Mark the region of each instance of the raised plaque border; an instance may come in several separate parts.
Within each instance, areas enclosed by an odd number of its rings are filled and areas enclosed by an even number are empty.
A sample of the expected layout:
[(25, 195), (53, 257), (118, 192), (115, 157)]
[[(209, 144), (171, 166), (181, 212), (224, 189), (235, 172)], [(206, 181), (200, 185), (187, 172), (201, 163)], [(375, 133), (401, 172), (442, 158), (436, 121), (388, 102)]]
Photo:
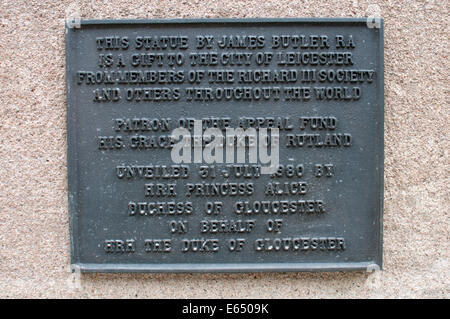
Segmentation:
[[(72, 71), (69, 63), (71, 54), (70, 29), (66, 23), (65, 29), (66, 39), (66, 80), (67, 112), (66, 118), (67, 128), (67, 181), (72, 180), (68, 185), (68, 200), (70, 247), (70, 262), (72, 271), (111, 273), (133, 272), (138, 273), (182, 273), (215, 272), (223, 273), (250, 272), (309, 272), (322, 271), (326, 272), (341, 271), (366, 271), (381, 270), (382, 266), (384, 176), (384, 21), (380, 17), (379, 34), (379, 44), (377, 74), (378, 121), (377, 142), (377, 168), (378, 172), (377, 185), (379, 201), (377, 209), (379, 213), (378, 230), (378, 260), (363, 262), (292, 263), (200, 263), (152, 264), (133, 264), (129, 263), (117, 264), (91, 263), (81, 263), (77, 262), (78, 248), (74, 241), (79, 232), (77, 220), (79, 211), (77, 198), (78, 180), (78, 161), (76, 144), (77, 136), (76, 111), (76, 104), (70, 94), (70, 87), (67, 76)], [(320, 24), (340, 25), (351, 24), (367, 26), (368, 18), (232, 18), (220, 19), (141, 19), (105, 20), (81, 20), (79, 26), (82, 30), (84, 28), (135, 25), (167, 25), (200, 24), (210, 25), (215, 24)]]

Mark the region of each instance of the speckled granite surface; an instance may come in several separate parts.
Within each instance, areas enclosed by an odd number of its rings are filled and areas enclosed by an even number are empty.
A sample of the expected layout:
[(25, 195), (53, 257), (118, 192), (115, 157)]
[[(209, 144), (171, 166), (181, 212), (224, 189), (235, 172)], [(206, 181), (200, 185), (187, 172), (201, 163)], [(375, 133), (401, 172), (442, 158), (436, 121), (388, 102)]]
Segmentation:
[[(346, 297), (359, 298), (382, 297), (450, 297), (449, 200), (449, 59), (448, 1), (292, 1), (285, 0), (247, 1), (141, 1), (39, 1), (1, 0), (0, 5), (0, 270), (0, 297), (90, 297), (187, 298), (279, 298)], [(147, 274), (82, 275), (80, 283), (69, 272), (69, 246), (67, 200), (64, 19), (68, 8), (79, 8), (82, 19), (159, 18), (278, 17), (365, 17), (377, 10), (377, 5), (385, 21), (385, 201), (384, 224), (384, 271), (372, 274), (360, 273), (216, 274)]]

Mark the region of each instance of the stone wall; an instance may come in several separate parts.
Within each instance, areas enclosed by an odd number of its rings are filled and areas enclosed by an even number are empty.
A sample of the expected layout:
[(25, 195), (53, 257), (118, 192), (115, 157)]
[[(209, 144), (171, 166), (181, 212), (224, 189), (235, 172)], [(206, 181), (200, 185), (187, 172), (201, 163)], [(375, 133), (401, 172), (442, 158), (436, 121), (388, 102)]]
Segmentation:
[[(0, 269), (0, 297), (67, 297), (210, 298), (277, 298), (342, 297), (359, 298), (382, 297), (450, 297), (449, 205), (449, 89), (448, 61), (449, 38), (448, 15), (450, 4), (446, 1), (378, 1), (374, 0), (326, 1), (253, 0), (241, 1), (146, 1), (142, 0), (104, 1), (39, 1), (3, 0), (0, 4)], [(79, 280), (69, 273), (69, 245), (67, 197), (65, 57), (64, 21), (67, 13), (78, 9), (82, 19), (281, 17), (360, 17), (379, 12), (385, 21), (385, 200), (384, 223), (384, 271), (370, 274), (361, 272), (345, 273), (177, 274), (85, 274)]]

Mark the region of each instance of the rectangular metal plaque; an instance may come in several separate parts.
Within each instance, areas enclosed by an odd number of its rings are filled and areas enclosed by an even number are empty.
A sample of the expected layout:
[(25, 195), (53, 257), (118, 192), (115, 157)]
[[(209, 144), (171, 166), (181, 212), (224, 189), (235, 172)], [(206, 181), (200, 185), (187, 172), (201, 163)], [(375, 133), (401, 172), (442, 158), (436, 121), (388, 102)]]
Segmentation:
[(72, 265), (86, 272), (208, 272), (348, 270), (380, 269), (382, 260), (383, 146), (384, 105), (383, 96), (383, 24), (370, 23), (365, 19), (226, 19), (222, 20), (169, 20), (83, 21), (66, 26), (68, 165), (69, 203)]

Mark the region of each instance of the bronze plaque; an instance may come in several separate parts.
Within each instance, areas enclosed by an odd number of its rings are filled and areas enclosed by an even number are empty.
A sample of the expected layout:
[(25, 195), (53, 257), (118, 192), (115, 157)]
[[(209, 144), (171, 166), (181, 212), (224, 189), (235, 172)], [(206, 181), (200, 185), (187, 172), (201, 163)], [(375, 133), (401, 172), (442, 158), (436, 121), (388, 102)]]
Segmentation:
[(66, 27), (67, 85), (68, 174), (72, 264), (85, 272), (203, 272), (364, 270), (381, 268), (382, 252), (383, 168), (383, 29), (362, 19), (220, 19), (216, 20), (162, 20), (86, 21)]

